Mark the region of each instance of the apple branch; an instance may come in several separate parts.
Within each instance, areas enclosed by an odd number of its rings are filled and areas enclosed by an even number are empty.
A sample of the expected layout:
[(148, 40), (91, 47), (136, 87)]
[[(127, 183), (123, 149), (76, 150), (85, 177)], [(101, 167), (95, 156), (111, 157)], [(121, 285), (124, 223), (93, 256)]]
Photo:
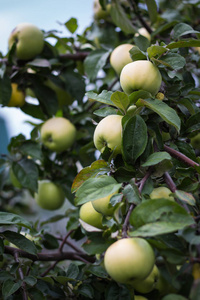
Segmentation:
[[(18, 271), (20, 279), (22, 280), (22, 284), (21, 288), (22, 290), (23, 300), (28, 300), (28, 297), (26, 289), (26, 283), (24, 281), (24, 275), (21, 267), (20, 265)], [(13, 253), (15, 261), (19, 264), (20, 264), (19, 257), (19, 253), (17, 251), (13, 251), (15, 252)]]
[(18, 256), (21, 257), (29, 259), (35, 262), (36, 261), (56, 261), (58, 262), (64, 260), (83, 260), (88, 263), (94, 263), (95, 261), (95, 257), (85, 254), (77, 252), (69, 252), (71, 251), (63, 252), (56, 252), (38, 253), (37, 255), (31, 254), (23, 250), (8, 246), (5, 246), (4, 251), (6, 254), (10, 254), (14, 257), (14, 253), (17, 252)]
[(200, 165), (189, 158), (183, 154), (176, 150), (166, 145), (164, 145), (164, 149), (172, 156), (177, 159), (184, 162), (186, 164), (192, 167), (196, 167), (195, 166), (199, 167)]
[(176, 186), (174, 182), (168, 172), (166, 172), (165, 171), (164, 176), (165, 181), (172, 193), (175, 193), (176, 189)]
[[(125, 219), (124, 223), (122, 227), (122, 236), (123, 238), (127, 237), (127, 231), (128, 229), (130, 216), (133, 210), (136, 206), (134, 203), (132, 203), (129, 208), (126, 216)], [(139, 193), (140, 195), (142, 191), (142, 190), (144, 186), (144, 185), (151, 174), (152, 173), (152, 169), (150, 167), (146, 174), (142, 179), (139, 184), (139, 189), (138, 187)]]

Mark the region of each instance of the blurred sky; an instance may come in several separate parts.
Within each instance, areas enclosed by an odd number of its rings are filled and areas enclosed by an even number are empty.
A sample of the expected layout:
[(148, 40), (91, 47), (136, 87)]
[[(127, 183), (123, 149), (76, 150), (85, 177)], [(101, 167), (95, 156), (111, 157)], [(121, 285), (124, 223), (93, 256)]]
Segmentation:
[[(72, 17), (77, 18), (79, 27), (77, 31), (78, 33), (82, 33), (85, 28), (91, 23), (93, 15), (92, 7), (93, 5), (93, 0), (0, 0), (0, 51), (4, 56), (7, 52), (8, 48), (7, 44), (10, 33), (17, 24), (24, 22), (28, 22), (33, 24), (46, 31), (55, 29), (62, 32), (60, 35), (70, 36), (70, 33), (62, 26), (58, 23), (64, 23)], [(31, 130), (31, 126), (23, 122), (29, 120), (33, 121), (33, 119), (22, 113), (20, 109), (14, 108), (0, 107), (0, 116), (5, 119), (9, 137), (22, 133), (28, 138)]]

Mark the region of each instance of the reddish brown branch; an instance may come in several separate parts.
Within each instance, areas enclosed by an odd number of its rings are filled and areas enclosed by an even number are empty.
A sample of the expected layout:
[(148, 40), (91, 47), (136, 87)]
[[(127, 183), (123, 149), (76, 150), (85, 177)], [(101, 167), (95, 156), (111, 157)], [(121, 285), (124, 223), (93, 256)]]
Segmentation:
[(168, 172), (166, 172), (165, 171), (164, 176), (165, 181), (172, 193), (175, 193), (176, 189), (176, 186), (174, 182)]
[(195, 162), (183, 154), (178, 151), (173, 149), (166, 145), (164, 145), (164, 149), (172, 156), (177, 159), (192, 167), (199, 166), (199, 164)]

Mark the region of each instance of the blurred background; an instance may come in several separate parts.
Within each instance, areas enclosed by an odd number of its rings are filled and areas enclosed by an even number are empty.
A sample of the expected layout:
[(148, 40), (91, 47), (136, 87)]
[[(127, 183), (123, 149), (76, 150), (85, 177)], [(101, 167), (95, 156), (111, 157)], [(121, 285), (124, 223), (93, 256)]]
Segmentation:
[[(57, 30), (61, 36), (72, 36), (63, 25), (68, 20), (73, 17), (78, 20), (78, 30), (75, 32), (81, 34), (86, 27), (89, 26), (92, 21), (93, 15), (93, 0), (85, 0), (87, 1), (79, 0), (36, 0), (32, 1), (22, 0), (1, 0), (0, 19), (0, 35), (1, 39), (0, 46), (0, 51), (4, 57), (8, 50), (8, 39), (11, 32), (19, 23), (28, 22), (34, 24), (44, 31)], [(31, 125), (25, 122), (28, 121), (33, 121), (33, 119), (25, 114), (18, 108), (0, 107), (0, 154), (7, 154), (7, 146), (10, 138), (19, 134), (20, 133), (24, 134), (29, 139), (31, 129)]]

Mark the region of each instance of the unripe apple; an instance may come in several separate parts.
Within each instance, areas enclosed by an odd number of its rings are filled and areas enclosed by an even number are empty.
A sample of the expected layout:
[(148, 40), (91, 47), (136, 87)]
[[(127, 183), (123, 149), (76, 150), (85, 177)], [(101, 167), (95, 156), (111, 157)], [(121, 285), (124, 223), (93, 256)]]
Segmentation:
[(140, 35), (144, 36), (145, 37), (150, 41), (151, 41), (151, 36), (149, 32), (148, 32), (146, 28), (142, 27), (138, 29), (138, 33), (135, 34), (135, 38), (136, 37)]
[(153, 96), (157, 94), (159, 90), (161, 85), (162, 79), (159, 69), (152, 63), (150, 61), (144, 60), (138, 60), (128, 64), (122, 69), (120, 77), (120, 83), (123, 90), (128, 95), (135, 91), (140, 90), (144, 90), (151, 93)]
[(121, 153), (122, 133), (122, 126), (121, 121), (123, 116), (117, 115), (109, 115), (101, 120), (96, 127), (93, 138), (95, 146), (101, 153), (104, 151), (106, 146), (112, 150), (115, 154), (116, 155), (120, 153)]
[(76, 135), (76, 129), (74, 125), (67, 119), (62, 117), (53, 117), (45, 122), (42, 126), (41, 129), (41, 140), (44, 145), (51, 150), (59, 153), (68, 149), (72, 146), (75, 141)]
[(156, 265), (154, 265), (153, 270), (151, 272), (145, 279), (141, 280), (137, 280), (133, 281), (132, 285), (135, 290), (140, 293), (144, 293), (145, 294), (150, 292), (155, 289), (156, 289), (157, 285), (160, 275), (160, 273)]
[(192, 145), (194, 149), (200, 150), (200, 133), (199, 133), (190, 139), (191, 145)]
[(64, 203), (65, 199), (65, 195), (63, 190), (62, 187), (48, 180), (43, 180), (38, 182), (38, 193), (35, 193), (35, 199), (38, 205), (42, 208), (48, 210), (56, 210), (60, 208)]
[(118, 192), (115, 192), (105, 197), (97, 199), (93, 201), (92, 200), (92, 204), (95, 210), (100, 213), (104, 215), (108, 215), (109, 216), (113, 215), (115, 208), (113, 207), (109, 207), (110, 199), (113, 195), (117, 193)]
[(80, 208), (79, 215), (81, 220), (82, 220), (86, 223), (97, 228), (103, 229), (102, 221), (103, 217), (102, 214), (98, 213), (94, 208), (91, 202), (91, 201), (84, 203)]
[(129, 50), (134, 47), (132, 44), (124, 44), (117, 46), (112, 52), (110, 56), (110, 63), (112, 67), (118, 75), (122, 72), (121, 71), (125, 65), (132, 62), (131, 56), (130, 55)]
[(25, 93), (21, 90), (18, 89), (18, 84), (14, 83), (12, 83), (11, 86), (12, 90), (11, 95), (11, 97), (8, 104), (9, 107), (22, 107), (25, 103)]
[(173, 193), (166, 187), (157, 187), (159, 188), (154, 188), (150, 195), (149, 195), (151, 199), (155, 199), (164, 198), (169, 200), (174, 201), (174, 197), (170, 195)]
[(106, 270), (111, 277), (116, 281), (120, 283), (124, 283), (131, 284), (135, 280), (141, 280), (147, 277), (151, 272), (153, 268), (155, 261), (154, 251), (150, 245), (145, 239), (141, 238), (125, 238), (119, 240), (115, 242), (106, 250), (104, 258), (104, 265)]
[(16, 57), (21, 60), (28, 60), (32, 59), (36, 56), (42, 52), (44, 45), (44, 39), (42, 31), (36, 26), (32, 24), (28, 23), (21, 23), (16, 26), (11, 33), (9, 37), (8, 44), (9, 44), (9, 48), (10, 50), (15, 42), (16, 44)]

